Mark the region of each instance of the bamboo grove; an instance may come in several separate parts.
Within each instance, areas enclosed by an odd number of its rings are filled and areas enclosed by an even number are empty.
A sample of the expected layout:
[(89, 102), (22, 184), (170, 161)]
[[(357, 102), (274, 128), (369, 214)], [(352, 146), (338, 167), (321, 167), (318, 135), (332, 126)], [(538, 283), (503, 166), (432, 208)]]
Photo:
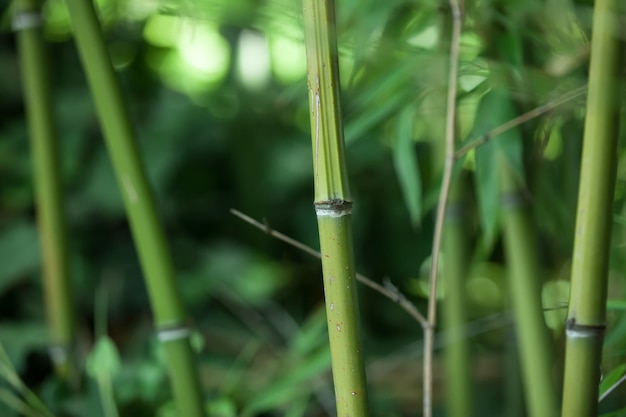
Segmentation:
[[(616, 416), (624, 414), (626, 277), (623, 247), (625, 221), (623, 110), (626, 7), (618, 0), (484, 1), (367, 2), (322, 0), (164, 3), (14, 0), (5, 7), (21, 89), (13, 98), (19, 111), (6, 113), (1, 120), (0, 169), (7, 177), (0, 220), (0, 260), (0, 297), (9, 325), (0, 324), (0, 411), (1, 415), (206, 416), (491, 416), (569, 417)], [(49, 368), (39, 367), (30, 351), (44, 351)], [(29, 324), (11, 326), (9, 321), (22, 316)], [(369, 278), (356, 271), (361, 269), (386, 278)], [(29, 169), (10, 176), (23, 160)], [(43, 300), (34, 307), (24, 307), (34, 296)], [(27, 191), (10, 191), (17, 182)]]

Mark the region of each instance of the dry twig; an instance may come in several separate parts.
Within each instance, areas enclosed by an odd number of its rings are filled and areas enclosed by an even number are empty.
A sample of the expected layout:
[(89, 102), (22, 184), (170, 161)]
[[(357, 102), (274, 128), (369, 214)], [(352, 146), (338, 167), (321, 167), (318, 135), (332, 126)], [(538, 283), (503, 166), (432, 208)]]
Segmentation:
[(561, 96), (525, 113), (495, 128), (479, 137), (474, 139), (457, 151), (454, 155), (457, 160), (472, 150), (484, 144), (490, 140), (507, 131), (548, 112), (559, 106), (584, 94), (587, 89), (586, 85), (575, 89)]
[[(427, 322), (425, 318), (413, 304), (394, 286), (388, 283), (384, 286), (377, 283), (361, 274), (356, 273), (356, 279), (396, 303), (423, 327), (427, 326)], [(269, 235), (290, 245), (316, 258), (321, 259), (321, 254), (312, 248), (290, 237), (270, 228), (267, 223), (262, 223), (234, 209), (229, 210), (234, 215), (252, 225), (260, 229)]]
[(423, 408), (423, 417), (432, 417), (433, 358), (435, 329), (437, 321), (436, 313), (438, 265), (447, 202), (451, 186), (455, 157), (455, 127), (457, 80), (460, 36), (461, 30), (461, 9), (457, 0), (450, 0), (450, 4), (452, 20), (452, 32), (450, 46), (450, 60), (448, 78), (448, 89), (446, 109), (446, 130), (445, 139), (446, 149), (444, 170), (434, 232), (431, 265), (429, 301), (428, 305), (427, 324), (424, 328)]

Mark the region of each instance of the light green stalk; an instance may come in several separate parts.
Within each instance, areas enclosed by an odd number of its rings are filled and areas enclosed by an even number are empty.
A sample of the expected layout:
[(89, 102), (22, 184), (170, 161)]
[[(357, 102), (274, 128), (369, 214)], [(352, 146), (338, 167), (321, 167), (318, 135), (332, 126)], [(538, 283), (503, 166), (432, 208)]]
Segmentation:
[(364, 417), (368, 415), (367, 388), (359, 329), (355, 273), (353, 257), (351, 222), (351, 206), (344, 157), (344, 145), (339, 96), (339, 84), (334, 4), (333, 0), (304, 0), (303, 3), (313, 150), (315, 190), (315, 205), (318, 223), (328, 326), (337, 409), (337, 416)]
[(567, 336), (562, 417), (595, 416), (598, 411), (598, 389), (603, 341), (606, 324), (606, 309), (608, 262), (610, 248), (612, 217), (612, 207), (617, 165), (619, 105), (618, 94), (620, 90), (618, 79), (623, 48), (617, 37), (620, 27), (618, 19), (619, 12), (624, 9), (623, 0), (597, 0), (594, 7), (587, 107), (584, 135), (572, 269), (571, 287), (566, 332)]
[(465, 202), (463, 197), (464, 179), (463, 175), (451, 187), (450, 196), (447, 206), (446, 220), (442, 245), (446, 262), (442, 273), (446, 290), (443, 305), (443, 326), (451, 341), (446, 345), (445, 354), (447, 397), (446, 403), (449, 417), (466, 417), (472, 415), (471, 364), (468, 342), (463, 332), (466, 322), (466, 300), (465, 281), (469, 264), (465, 212)]
[(171, 257), (155, 207), (154, 201), (138, 151), (135, 137), (119, 83), (111, 63), (93, 5), (90, 0), (68, 0), (68, 6), (81, 59), (90, 86), (121, 191), (146, 282), (159, 337), (163, 345), (179, 415), (186, 417), (204, 417), (203, 401), (196, 367), (189, 340), (190, 332), (185, 311), (175, 281)]
[(57, 132), (54, 117), (47, 70), (48, 66), (41, 28), (42, 21), (39, 2), (32, 0), (21, 0), (13, 3), (14, 27), (17, 33), (18, 49), (22, 72), (24, 92), (33, 162), (33, 171), (37, 217), (42, 254), (42, 267), (46, 312), (51, 341), (50, 352), (57, 373), (62, 379), (72, 378), (71, 353), (74, 336), (74, 321), (67, 258), (66, 232), (63, 205)]
[(541, 300), (541, 276), (537, 258), (534, 229), (525, 205), (523, 191), (509, 170), (503, 156), (501, 162), (503, 228), (504, 240), (509, 278), (509, 285), (515, 321), (523, 379), (529, 413), (530, 417), (555, 417), (558, 413), (558, 403), (552, 371), (553, 365), (552, 349), (550, 335), (545, 324)]

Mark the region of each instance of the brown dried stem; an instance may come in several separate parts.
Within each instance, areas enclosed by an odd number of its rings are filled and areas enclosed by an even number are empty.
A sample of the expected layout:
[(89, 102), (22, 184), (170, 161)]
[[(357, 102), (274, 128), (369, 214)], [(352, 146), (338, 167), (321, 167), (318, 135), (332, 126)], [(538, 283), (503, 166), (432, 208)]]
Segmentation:
[[(413, 318), (423, 327), (427, 327), (427, 322), (425, 318), (419, 311), (395, 286), (388, 284), (385, 286), (381, 285), (359, 273), (356, 273), (357, 280), (376, 291), (397, 304)], [(267, 234), (292, 246), (316, 258), (321, 259), (321, 254), (314, 249), (284, 234), (273, 229), (266, 223), (262, 223), (254, 219), (235, 209), (231, 209), (230, 213), (263, 231)]]
[(432, 417), (433, 362), (435, 329), (437, 321), (436, 315), (438, 266), (446, 207), (451, 186), (455, 157), (455, 124), (459, 44), (461, 29), (461, 9), (457, 0), (450, 0), (450, 5), (452, 20), (452, 32), (450, 46), (450, 60), (448, 76), (448, 89), (446, 110), (445, 163), (441, 189), (437, 211), (431, 263), (429, 301), (427, 318), (428, 322), (424, 329), (423, 405), (423, 417)]
[(511, 120), (474, 139), (457, 151), (454, 155), (455, 159), (458, 159), (470, 152), (472, 150), (484, 144), (490, 140), (507, 131), (529, 121), (550, 111), (559, 106), (584, 94), (588, 90), (586, 85), (575, 89), (555, 99), (550, 101)]

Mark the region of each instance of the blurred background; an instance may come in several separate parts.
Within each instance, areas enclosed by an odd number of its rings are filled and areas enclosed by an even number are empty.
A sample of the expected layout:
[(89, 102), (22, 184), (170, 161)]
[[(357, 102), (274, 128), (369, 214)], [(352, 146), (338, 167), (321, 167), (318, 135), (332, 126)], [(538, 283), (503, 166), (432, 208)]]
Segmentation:
[[(142, 154), (173, 255), (179, 286), (198, 333), (199, 368), (210, 411), (217, 416), (332, 416), (334, 407), (319, 261), (263, 233), (228, 213), (232, 207), (310, 246), (318, 248), (313, 199), (312, 161), (301, 3), (287, 0), (216, 0), (175, 2), (160, 0), (97, 1), (110, 52), (132, 114)], [(448, 9), (435, 0), (349, 1), (336, 2), (347, 162), (354, 209), (354, 242), (357, 270), (375, 281), (395, 286), (424, 312), (435, 207), (441, 180), (447, 51)], [(104, 322), (118, 349), (122, 365), (113, 379), (120, 416), (172, 416), (169, 387), (152, 325), (147, 296), (120, 195), (74, 43), (67, 9), (61, 0), (45, 2), (45, 32), (60, 141), (73, 292), (78, 322), (79, 357), (87, 358), (96, 338), (93, 327)], [(80, 392), (69, 393), (55, 378), (48, 357), (29, 145), (16, 46), (5, 12), (0, 40), (0, 251), (0, 341), (25, 383), (59, 416), (103, 416), (96, 384), (85, 375)], [(512, 66), (489, 53), (495, 42), (519, 42), (525, 58), (514, 70), (520, 82), (513, 94), (522, 112), (585, 84), (592, 4), (586, 1), (482, 1), (467, 5), (461, 44), (458, 113), (459, 141), (476, 133), (476, 108), (489, 80)], [(522, 127), (524, 164), (542, 274), (545, 315), (561, 358), (578, 179), (584, 99), (580, 97)], [(467, 312), (465, 332), (470, 348), (476, 415), (525, 415), (509, 305), (498, 211), (480, 215), (477, 208), (491, 197), (477, 179), (466, 183), (471, 263), (466, 280)], [(421, 405), (421, 326), (395, 304), (367, 287), (358, 288), (373, 416), (418, 416)], [(607, 371), (623, 362), (626, 331), (624, 265), (624, 169), (620, 164), (609, 293), (609, 325), (605, 354)], [(443, 332), (436, 345), (435, 415), (445, 415), (446, 389), (441, 352), (448, 343)], [(472, 152), (463, 164), (469, 174), (475, 169)], [(0, 403), (0, 415), (13, 416), (10, 407)], [(499, 35), (504, 28), (515, 40)]]

